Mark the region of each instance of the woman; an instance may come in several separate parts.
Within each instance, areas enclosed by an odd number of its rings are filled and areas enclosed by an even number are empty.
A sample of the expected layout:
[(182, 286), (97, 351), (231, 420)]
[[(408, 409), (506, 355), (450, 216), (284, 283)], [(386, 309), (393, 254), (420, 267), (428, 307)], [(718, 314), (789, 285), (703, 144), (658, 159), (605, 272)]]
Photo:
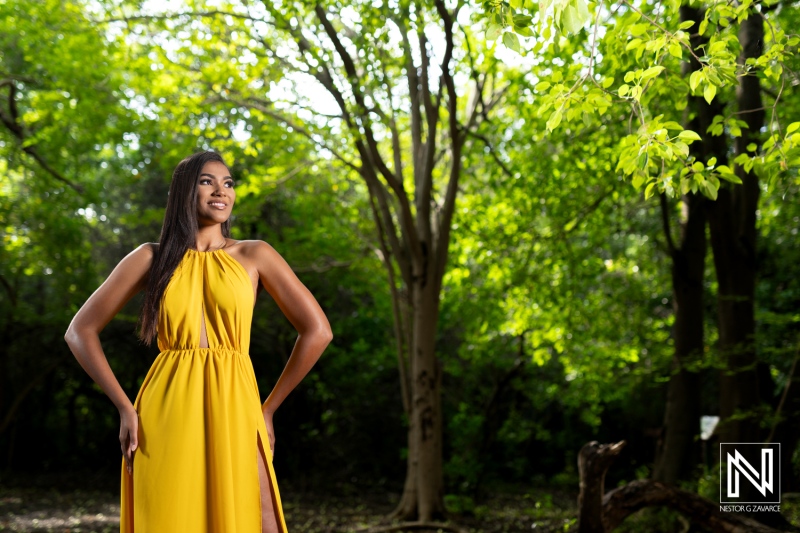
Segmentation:
[[(64, 337), (79, 363), (112, 400), (120, 412), (121, 474), (121, 533), (186, 532), (287, 533), (272, 461), (275, 443), (272, 414), (314, 365), (333, 337), (329, 322), (313, 296), (274, 249), (263, 241), (235, 241), (230, 238), (230, 218), (236, 195), (229, 169), (218, 154), (203, 151), (180, 161), (173, 175), (159, 243), (144, 243), (125, 257), (75, 315)], [(140, 318), (140, 336), (147, 344), (157, 337), (159, 352), (132, 405), (110, 368), (99, 341), (99, 333), (139, 290), (147, 291)], [(262, 406), (249, 354), (250, 327), (259, 281), (300, 334), (285, 369)]]

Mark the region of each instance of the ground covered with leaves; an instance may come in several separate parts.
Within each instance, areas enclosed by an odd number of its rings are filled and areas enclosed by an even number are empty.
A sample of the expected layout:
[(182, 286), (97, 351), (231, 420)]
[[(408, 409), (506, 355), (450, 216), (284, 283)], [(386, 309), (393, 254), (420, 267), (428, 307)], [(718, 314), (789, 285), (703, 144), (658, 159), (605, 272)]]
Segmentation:
[[(119, 530), (119, 492), (105, 480), (98, 479), (95, 484), (90, 476), (64, 484), (63, 479), (38, 480), (34, 483), (14, 483), (7, 479), (0, 484), (0, 531), (77, 533), (82, 532), (115, 532)], [(493, 494), (483, 501), (476, 502), (472, 498), (448, 496), (447, 503), (452, 515), (449, 523), (469, 532), (546, 532), (565, 531), (576, 521), (575, 495), (565, 491), (554, 493), (536, 489), (531, 491), (513, 491)], [(292, 533), (364, 532), (392, 525), (386, 518), (399, 499), (399, 494), (386, 491), (358, 489), (350, 486), (318, 492), (301, 491), (282, 485), (282, 498), (287, 523)]]
[[(92, 477), (88, 476), (66, 484), (59, 480), (39, 480), (34, 484), (0, 482), (0, 531), (77, 533), (82, 532), (119, 532), (119, 494), (106, 478), (93, 483)], [(526, 488), (493, 493), (480, 502), (468, 497), (447, 496), (447, 504), (451, 514), (449, 523), (469, 533), (534, 532), (550, 533), (575, 531), (577, 493), (561, 489)], [(292, 533), (371, 532), (393, 525), (386, 518), (398, 500), (400, 494), (375, 490), (358, 490), (351, 487), (311, 493), (287, 486), (281, 491), (287, 523)], [(685, 531), (688, 524), (685, 519), (666, 509), (647, 509), (629, 518), (619, 530), (625, 532), (667, 533)], [(784, 504), (785, 515), (796, 525), (800, 525), (800, 501)]]

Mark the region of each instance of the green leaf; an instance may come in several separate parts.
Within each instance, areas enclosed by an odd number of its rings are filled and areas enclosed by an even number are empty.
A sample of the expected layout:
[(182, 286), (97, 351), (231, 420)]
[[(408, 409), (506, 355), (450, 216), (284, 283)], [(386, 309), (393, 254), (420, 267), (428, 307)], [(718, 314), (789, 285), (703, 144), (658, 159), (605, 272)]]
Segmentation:
[(626, 84), (624, 84), (619, 87), (618, 91), (619, 97), (623, 97), (627, 95), (629, 91), (629, 86)]
[(559, 109), (552, 113), (546, 123), (546, 128), (548, 131), (552, 131), (560, 124), (562, 117), (562, 111)]
[(497, 24), (491, 23), (488, 27), (486, 31), (486, 39), (490, 41), (494, 41), (499, 36), (502, 31), (503, 27)]
[(588, 5), (586, 0), (573, 0), (577, 11), (581, 26), (582, 26), (591, 18), (588, 9)]
[(503, 34), (503, 44), (509, 48), (520, 54), (520, 46), (519, 39), (515, 33), (507, 32)]
[(682, 130), (678, 135), (679, 138), (690, 141), (700, 141), (701, 137), (695, 132), (691, 130)]
[(692, 91), (695, 91), (704, 76), (702, 70), (698, 70), (693, 72), (690, 76), (690, 87)]
[(713, 43), (712, 43), (709, 48), (709, 53), (711, 54), (715, 54), (724, 50), (725, 50), (726, 46), (727, 46), (725, 41), (717, 41)]
[(734, 173), (729, 171), (724, 173), (722, 172), (719, 173), (720, 178), (721, 178), (729, 182), (737, 184), (741, 184), (743, 183), (741, 179)]
[(645, 199), (649, 199), (653, 194), (653, 189), (656, 184), (655, 180), (647, 186), (645, 190)]
[(516, 26), (527, 26), (531, 24), (532, 17), (528, 15), (517, 14), (513, 16), (513, 24)]
[(602, 87), (606, 89), (610, 87), (614, 83), (614, 79), (613, 77), (609, 77), (604, 79), (602, 83)]
[(787, 128), (786, 133), (788, 135), (796, 131), (800, 128), (800, 122), (795, 122), (790, 124)]
[(527, 27), (523, 27), (517, 26), (515, 25), (513, 29), (518, 34), (527, 37), (531, 37), (535, 36), (531, 28), (526, 26)]
[(544, 91), (544, 90), (548, 89), (551, 85), (551, 83), (547, 81), (541, 81), (534, 86), (534, 89), (538, 92)]
[(703, 95), (709, 105), (713, 99), (715, 95), (717, 90), (716, 86), (709, 83), (705, 87)]
[(628, 42), (627, 46), (626, 47), (626, 51), (636, 48), (642, 45), (643, 41), (639, 38), (635, 38)]
[(674, 143), (676, 149), (680, 152), (683, 157), (688, 157), (690, 152), (689, 146), (687, 144), (678, 141)]
[(568, 5), (563, 11), (561, 17), (561, 23), (563, 28), (566, 33), (576, 33), (582, 26), (578, 16), (578, 13), (574, 6)]
[(718, 189), (711, 184), (707, 180), (700, 186), (703, 188), (706, 195), (713, 200), (716, 200), (718, 196)]
[(642, 75), (642, 81), (658, 76), (666, 67), (660, 66), (653, 66), (644, 71)]
[[(649, 163), (649, 155), (647, 152), (643, 152), (639, 157), (637, 163), (639, 168), (643, 170), (646, 170)], [(642, 177), (642, 182), (640, 182), (640, 185), (643, 181), (645, 177)], [(637, 187), (638, 189), (638, 185), (634, 185)]]

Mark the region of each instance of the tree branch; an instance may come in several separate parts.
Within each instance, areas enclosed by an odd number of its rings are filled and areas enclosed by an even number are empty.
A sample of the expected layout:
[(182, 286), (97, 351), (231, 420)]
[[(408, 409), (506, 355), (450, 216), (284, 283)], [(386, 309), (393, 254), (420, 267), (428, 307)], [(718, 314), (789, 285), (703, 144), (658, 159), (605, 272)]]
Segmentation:
[(73, 182), (65, 177), (48, 163), (39, 153), (36, 149), (34, 144), (26, 145), (25, 142), (29, 139), (24, 126), (17, 121), (19, 115), (16, 104), (16, 95), (17, 89), (14, 82), (0, 84), (0, 86), (9, 86), (8, 107), (8, 115), (0, 108), (0, 122), (18, 139), (21, 149), (35, 160), (43, 170), (59, 181), (64, 183), (80, 194), (84, 194), (84, 189), (81, 184)]

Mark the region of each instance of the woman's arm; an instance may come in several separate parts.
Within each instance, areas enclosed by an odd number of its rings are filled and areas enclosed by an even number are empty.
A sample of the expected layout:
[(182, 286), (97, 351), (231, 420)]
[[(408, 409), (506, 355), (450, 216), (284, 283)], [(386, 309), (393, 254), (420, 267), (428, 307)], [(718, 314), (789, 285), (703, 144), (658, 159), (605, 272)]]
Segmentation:
[(103, 283), (86, 301), (73, 318), (64, 337), (72, 352), (82, 367), (109, 397), (120, 412), (121, 422), (120, 439), (122, 451), (126, 458), (129, 472), (132, 472), (132, 457), (138, 443), (138, 416), (132, 404), (112, 372), (101, 346), (99, 334), (102, 330), (135, 294), (143, 290), (153, 257), (153, 248), (148, 244), (143, 244), (123, 258)]
[(270, 417), (289, 394), (307, 374), (319, 358), (333, 337), (329, 321), (313, 295), (297, 277), (289, 265), (273, 247), (262, 241), (255, 241), (251, 253), (258, 270), (258, 274), (262, 284), (274, 299), (287, 318), (298, 331), (299, 336), (286, 366), (262, 408), (265, 414)]

